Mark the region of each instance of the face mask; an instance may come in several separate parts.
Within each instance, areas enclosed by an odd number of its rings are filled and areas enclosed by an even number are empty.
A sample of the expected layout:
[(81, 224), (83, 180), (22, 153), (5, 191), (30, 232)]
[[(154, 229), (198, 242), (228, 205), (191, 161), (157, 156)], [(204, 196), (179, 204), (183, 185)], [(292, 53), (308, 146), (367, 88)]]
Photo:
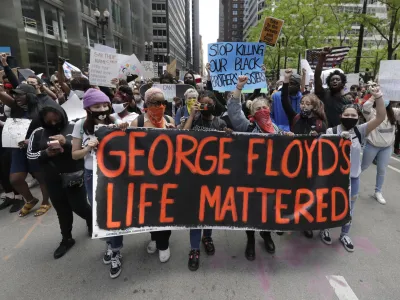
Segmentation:
[(142, 98), (141, 100), (141, 96), (137, 95), (134, 95), (134, 101), (137, 102), (141, 102)]
[(302, 109), (304, 110), (301, 110), (300, 115), (302, 118), (308, 118), (311, 114), (311, 110), (306, 109)]
[(196, 86), (195, 82), (193, 81), (195, 80), (187, 79), (184, 81), (184, 83), (192, 86)]
[(261, 129), (264, 133), (274, 133), (275, 131), (272, 122), (270, 118), (270, 110), (268, 109), (261, 109), (254, 114), (253, 119)]
[(204, 110), (201, 110), (201, 114), (205, 117), (207, 117), (211, 116), (215, 109), (215, 105), (209, 104), (207, 104), (204, 108)]
[(100, 111), (102, 112), (98, 111), (98, 112), (91, 111), (91, 114), (93, 118), (98, 120), (103, 121), (110, 115), (110, 110), (106, 110), (108, 111)]
[(123, 104), (112, 104), (112, 105), (114, 112), (118, 114), (122, 112), (126, 109), (128, 105), (125, 103), (121, 103)]
[(163, 105), (159, 106), (151, 106), (147, 108), (147, 114), (151, 123), (157, 127), (158, 128), (164, 128), (164, 118), (165, 106)]
[(296, 96), (299, 91), (299, 86), (295, 85), (297, 86), (290, 86), (289, 88), (289, 92), (290, 96)]
[(188, 112), (190, 116), (191, 110), (193, 106), (197, 101), (196, 99), (189, 99), (191, 100), (187, 100), (186, 104), (188, 111)]
[(390, 103), (390, 100), (384, 100), (385, 107), (388, 107)]
[(346, 130), (350, 130), (356, 126), (358, 122), (358, 119), (350, 118), (343, 118), (343, 117), (340, 119), (341, 123)]
[(50, 131), (55, 132), (60, 132), (62, 128), (62, 124), (60, 123), (58, 123), (54, 125), (46, 123), (42, 126), (45, 128)]

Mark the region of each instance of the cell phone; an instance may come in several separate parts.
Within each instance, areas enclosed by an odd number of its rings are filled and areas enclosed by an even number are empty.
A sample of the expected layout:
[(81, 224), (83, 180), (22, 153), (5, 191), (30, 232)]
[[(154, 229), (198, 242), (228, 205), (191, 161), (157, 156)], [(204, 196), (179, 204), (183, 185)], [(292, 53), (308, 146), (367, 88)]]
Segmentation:
[(52, 140), (54, 141), (50, 141), (47, 143), (49, 148), (52, 150), (62, 149), (62, 148), (58, 140)]
[(208, 110), (210, 107), (210, 105), (208, 104), (200, 104), (199, 109), (200, 110)]

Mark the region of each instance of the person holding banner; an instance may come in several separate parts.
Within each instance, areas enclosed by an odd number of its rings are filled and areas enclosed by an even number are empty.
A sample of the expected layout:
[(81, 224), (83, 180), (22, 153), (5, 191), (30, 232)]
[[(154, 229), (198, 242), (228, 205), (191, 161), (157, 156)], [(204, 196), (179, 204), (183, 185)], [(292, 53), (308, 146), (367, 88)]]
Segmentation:
[(83, 160), (72, 160), (72, 147), (71, 140), (68, 129), (68, 118), (63, 108), (55, 102), (47, 104), (39, 111), (42, 127), (35, 130), (30, 137), (27, 155), (29, 160), (38, 161), (43, 171), (44, 179), (48, 188), (49, 194), (57, 214), (61, 231), (62, 241), (54, 253), (54, 258), (57, 259), (65, 255), (70, 248), (76, 243), (72, 236), (73, 212), (85, 220), (88, 228), (89, 237), (92, 232), (92, 210), (86, 199), (86, 191), (84, 185), (84, 164)]
[[(379, 87), (371, 88), (371, 93), (375, 99), (376, 107), (376, 116), (372, 118), (366, 123), (360, 125), (356, 125), (359, 121), (359, 105), (351, 104), (344, 106), (340, 118), (341, 125), (327, 129), (327, 134), (331, 134), (340, 135), (345, 138), (350, 139), (352, 143), (351, 146), (350, 159), (351, 163), (350, 172), (350, 213), (352, 217), (354, 217), (353, 212), (355, 203), (358, 197), (360, 180), (359, 177), (361, 173), (361, 155), (362, 145), (365, 141), (366, 137), (384, 121), (386, 117), (386, 111), (384, 101)], [(343, 226), (341, 232), (339, 240), (347, 251), (352, 252), (354, 251), (354, 246), (351, 239), (348, 235), (351, 227), (351, 220), (349, 223)], [(327, 229), (320, 231), (321, 241), (329, 245), (332, 243), (329, 230)]]
[[(279, 128), (273, 123), (270, 117), (270, 110), (268, 100), (262, 97), (257, 98), (250, 103), (250, 111), (251, 115), (250, 120), (246, 118), (242, 110), (241, 100), (241, 92), (248, 80), (248, 77), (243, 75), (238, 77), (238, 81), (236, 89), (233, 93), (232, 97), (228, 100), (228, 116), (232, 124), (235, 131), (242, 132), (249, 132), (271, 134), (279, 133)], [(250, 261), (255, 260), (255, 231), (246, 231), (247, 239), (247, 244), (245, 252), (246, 258)], [(275, 245), (271, 236), (271, 232), (262, 231), (260, 234), (264, 241), (265, 247), (268, 253), (275, 254)]]
[[(368, 168), (376, 157), (377, 171), (374, 198), (381, 204), (387, 204), (382, 194), (382, 187), (384, 182), (386, 170), (393, 150), (393, 145), (395, 140), (396, 126), (397, 122), (400, 121), (400, 108), (392, 108), (392, 103), (388, 100), (384, 100), (387, 116), (383, 122), (374, 130), (368, 135), (366, 144), (364, 149), (361, 168), (362, 172)], [(366, 101), (362, 107), (362, 112), (367, 122), (376, 116), (376, 108), (375, 98), (371, 97)]]

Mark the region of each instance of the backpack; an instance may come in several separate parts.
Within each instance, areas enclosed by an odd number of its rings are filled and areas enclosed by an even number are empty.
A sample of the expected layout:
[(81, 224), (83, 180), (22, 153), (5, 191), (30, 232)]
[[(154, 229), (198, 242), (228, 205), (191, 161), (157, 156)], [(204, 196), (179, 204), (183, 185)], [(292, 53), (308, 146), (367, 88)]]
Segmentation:
[[(144, 114), (142, 114), (138, 116), (137, 121), (137, 127), (142, 128), (140, 127), (144, 127)], [(164, 115), (164, 119), (165, 119), (168, 124), (170, 120)]]
[[(354, 127), (354, 131), (359, 141), (360, 145), (362, 145), (362, 143), (361, 134), (356, 126)], [(333, 128), (332, 127), (333, 133), (334, 134), (336, 134), (334, 135), (338, 134), (338, 126), (337, 126)]]
[[(316, 119), (316, 129), (315, 129), (318, 133), (322, 131), (323, 129), (323, 124), (322, 120), (318, 119)], [(292, 123), (293, 125), (291, 126), (291, 130), (292, 130), (295, 124), (299, 121), (301, 117), (300, 114), (297, 114), (294, 118)]]

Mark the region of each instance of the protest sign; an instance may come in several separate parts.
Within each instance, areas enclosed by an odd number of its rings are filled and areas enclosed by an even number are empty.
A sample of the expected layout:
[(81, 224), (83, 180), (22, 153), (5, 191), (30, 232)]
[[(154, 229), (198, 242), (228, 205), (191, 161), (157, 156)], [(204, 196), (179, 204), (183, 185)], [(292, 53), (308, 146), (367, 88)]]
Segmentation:
[(159, 229), (217, 228), (221, 229), (299, 231), (339, 227), (350, 221), (349, 196), (350, 150), (352, 142), (337, 136), (324, 136), (317, 138), (306, 136), (289, 137), (238, 133), (228, 136), (223, 132), (166, 130), (139, 128), (123, 131), (102, 127), (95, 133), (100, 142), (97, 150), (93, 176), (94, 188), (94, 225), (93, 236), (97, 238)]
[(382, 60), (380, 64), (379, 79), (379, 84), (383, 93), (383, 97), (388, 100), (393, 101), (400, 101), (400, 60)]
[[(254, 90), (249, 90), (243, 89), (242, 92), (242, 94), (253, 94), (254, 92)], [(262, 89), (261, 88), (260, 93), (268, 94), (268, 87)]]
[[(67, 79), (71, 79), (72, 77), (72, 73), (73, 71), (82, 73), (80, 69), (73, 65), (68, 62), (64, 62), (63, 67), (64, 74)], [(81, 76), (84, 77), (86, 76)]]
[(176, 85), (174, 84), (154, 84), (153, 86), (162, 90), (164, 94), (165, 99), (169, 101), (170, 102), (172, 102), (173, 98), (176, 97)]
[(5, 123), (3, 128), (2, 135), (2, 146), (6, 148), (19, 148), (18, 143), (25, 140), (28, 129), (32, 120), (26, 119), (8, 118)]
[(90, 84), (99, 86), (112, 87), (116, 87), (111, 82), (113, 79), (118, 77), (118, 58), (117, 54), (114, 54), (96, 51), (97, 50), (90, 50), (90, 59), (89, 74)]
[(135, 54), (130, 55), (130, 56), (119, 54), (118, 55), (118, 78), (121, 79), (126, 79), (128, 75), (133, 75), (144, 76), (145, 71), (142, 65), (138, 59)]
[(313, 79), (314, 77), (314, 73), (309, 63), (306, 59), (301, 59), (301, 69), (305, 69), (306, 71), (306, 76), (305, 85), (309, 85), (310, 79)]
[(96, 44), (95, 42), (94, 46), (94, 50), (101, 52), (109, 53), (114, 54), (118, 53), (117, 52), (116, 49), (105, 45), (100, 44)]
[(284, 20), (277, 19), (272, 17), (266, 17), (264, 24), (263, 29), (260, 36), (260, 42), (265, 42), (268, 46), (275, 47), (281, 32), (284, 22)]
[[(164, 88), (162, 84), (154, 84), (153, 86), (159, 88), (168, 93), (169, 94), (165, 96), (167, 100), (172, 101), (174, 97), (178, 97), (182, 99), (184, 98), (184, 94), (188, 89), (193, 88), (191, 85), (181, 84), (177, 84), (172, 87)], [(150, 87), (151, 86), (147, 84), (140, 86), (140, 93), (143, 98), (144, 98), (145, 93)], [(168, 84), (164, 86), (172, 86)], [(175, 92), (175, 94), (172, 93)]]
[(153, 62), (153, 66), (155, 77), (156, 79), (159, 75), (159, 71), (158, 64), (157, 62)]
[(234, 90), (238, 81), (238, 77), (241, 75), (245, 75), (249, 78), (245, 89), (251, 89), (266, 88), (266, 78), (265, 73), (262, 68), (264, 58), (265, 44), (261, 43), (249, 43), (239, 42), (237, 43), (216, 43), (208, 45), (208, 60), (210, 64), (211, 80), (213, 89), (222, 92)]
[(346, 86), (349, 90), (353, 84), (359, 86), (359, 80), (360, 78), (359, 73), (348, 73), (350, 74), (346, 74), (347, 82)]
[(83, 104), (82, 102), (77, 95), (74, 94), (69, 97), (68, 101), (67, 101), (61, 105), (68, 117), (68, 120), (73, 120), (82, 118), (86, 116), (87, 114), (85, 110), (83, 108)]
[(171, 63), (167, 65), (167, 72), (169, 72), (174, 77), (176, 76), (176, 72), (177, 62), (175, 58)]
[(142, 75), (145, 79), (149, 79), (157, 77), (157, 74), (154, 73), (154, 63), (151, 61), (142, 61), (141, 63), (144, 69), (144, 74)]

